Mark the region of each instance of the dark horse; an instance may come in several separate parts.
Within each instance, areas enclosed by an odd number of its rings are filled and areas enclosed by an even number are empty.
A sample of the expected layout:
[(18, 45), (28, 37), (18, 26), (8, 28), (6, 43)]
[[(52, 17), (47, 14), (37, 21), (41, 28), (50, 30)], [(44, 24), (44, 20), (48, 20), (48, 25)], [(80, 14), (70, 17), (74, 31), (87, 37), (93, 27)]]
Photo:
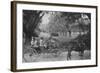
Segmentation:
[(79, 55), (81, 59), (83, 59), (84, 53), (85, 48), (86, 50), (85, 43), (84, 42), (80, 42), (74, 41), (73, 42), (71, 41), (68, 47), (68, 49), (67, 60), (71, 60), (71, 53), (72, 51), (76, 51), (79, 52)]

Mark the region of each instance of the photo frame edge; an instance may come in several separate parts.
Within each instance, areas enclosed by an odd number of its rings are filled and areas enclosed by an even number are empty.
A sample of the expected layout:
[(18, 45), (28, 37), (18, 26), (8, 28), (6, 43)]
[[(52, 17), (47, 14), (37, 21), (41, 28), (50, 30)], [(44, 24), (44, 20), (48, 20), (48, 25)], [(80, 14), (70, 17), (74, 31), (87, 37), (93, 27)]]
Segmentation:
[(12, 1), (11, 4), (11, 71), (16, 71), (16, 3)]
[[(33, 71), (46, 70), (61, 69), (67, 69), (78, 68), (93, 67), (97, 67), (98, 65), (98, 60), (97, 62), (98, 58), (98, 54), (97, 51), (98, 53), (97, 49), (98, 50), (97, 46), (99, 45), (97, 45), (98, 43), (97, 39), (98, 40), (97, 34), (98, 36), (98, 29), (97, 31), (98, 25), (97, 21), (98, 23), (98, 16), (97, 18), (98, 12), (97, 14), (98, 8), (97, 6), (93, 6), (81, 5), (67, 4), (69, 5), (65, 4), (49, 3), (36, 2), (32, 2), (20, 1), (11, 1), (11, 71), (15, 72), (26, 71)], [(85, 8), (83, 7), (91, 8), (95, 8), (96, 10), (96, 64), (95, 65), (91, 65), (77, 66), (62, 67), (57, 67), (47, 68), (33, 69), (17, 69), (17, 67), (16, 62), (17, 64), (16, 59), (17, 61), (16, 53), (17, 55), (16, 48), (17, 50), (16, 46), (17, 48), (16, 44), (17, 45), (16, 41), (17, 43), (16, 39), (17, 33), (16, 34), (17, 31), (16, 18), (17, 20), (16, 16), (17, 18), (16, 10), (17, 12), (16, 8), (18, 3), (23, 4), (23, 3), (28, 4), (41, 4), (46, 5), (44, 4), (49, 5), (47, 4), (52, 5), (53, 4), (53, 5), (57, 4), (55, 5), (68, 6), (82, 7)]]

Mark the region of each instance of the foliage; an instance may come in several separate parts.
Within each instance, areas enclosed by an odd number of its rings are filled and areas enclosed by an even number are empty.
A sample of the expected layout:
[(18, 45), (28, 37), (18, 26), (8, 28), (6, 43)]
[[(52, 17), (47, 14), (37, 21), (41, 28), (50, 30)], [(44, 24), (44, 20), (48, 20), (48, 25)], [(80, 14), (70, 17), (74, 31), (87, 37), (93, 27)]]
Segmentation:
[[(75, 32), (77, 29), (77, 32), (81, 32), (79, 33), (87, 31), (88, 33), (90, 30), (90, 23), (91, 17), (89, 13), (82, 13), (69, 12), (65, 12), (49, 11), (43, 11), (27, 10), (23, 10), (23, 31), (25, 35), (25, 39), (28, 40), (30, 40), (33, 35), (34, 37), (38, 36), (39, 33), (43, 31), (45, 33), (51, 33), (49, 34), (56, 36), (60, 36), (56, 33), (58, 32), (62, 32), (60, 33), (65, 32), (69, 32), (70, 36), (71, 34), (71, 32)], [(84, 20), (82, 17), (82, 14), (85, 15), (89, 16), (88, 17), (88, 20)], [(84, 39), (84, 40), (87, 40), (86, 38), (88, 37), (84, 36), (84, 38), (81, 34), (80, 37)], [(40, 28), (40, 26), (44, 27), (46, 28)], [(77, 37), (77, 40), (79, 40), (79, 37)], [(85, 43), (89, 43), (88, 42), (88, 41), (87, 42), (85, 41)], [(43, 23), (43, 22), (47, 22), (47, 23)], [(87, 44), (87, 45), (88, 46), (90, 44)], [(48, 19), (48, 22), (47, 21)]]
[[(40, 21), (43, 16), (43, 15), (42, 11), (37, 11), (27, 10), (23, 10), (23, 31), (26, 35), (27, 38), (30, 38), (33, 34), (33, 36), (37, 36), (36, 32), (35, 34), (35, 29), (36, 29)], [(42, 15), (41, 16), (41, 14), (42, 14)]]
[(80, 35), (76, 38), (74, 40), (70, 41), (70, 44), (68, 44), (72, 46), (73, 47), (71, 48), (77, 51), (84, 50), (90, 50), (91, 48), (91, 42), (90, 33), (86, 33), (88, 34)]
[[(50, 19), (49, 26), (49, 32), (52, 32), (50, 33), (55, 32), (69, 32), (71, 36), (71, 32), (76, 30), (81, 33), (82, 30), (83, 32), (86, 31), (88, 31), (86, 30), (90, 28), (88, 27), (90, 24), (90, 19), (91, 21), (90, 16), (90, 14), (88, 13), (77, 13), (73, 12), (75, 13), (71, 12), (58, 12), (60, 13), (56, 12), (54, 12), (56, 13), (52, 15), (54, 16)], [(82, 16), (83, 15), (89, 17), (87, 19), (83, 19)]]

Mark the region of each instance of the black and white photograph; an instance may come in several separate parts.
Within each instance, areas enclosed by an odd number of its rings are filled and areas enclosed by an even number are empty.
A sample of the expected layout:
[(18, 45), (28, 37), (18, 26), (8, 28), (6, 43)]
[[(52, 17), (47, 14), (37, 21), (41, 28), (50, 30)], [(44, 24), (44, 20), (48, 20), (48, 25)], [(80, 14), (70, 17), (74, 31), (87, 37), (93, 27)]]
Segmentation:
[(91, 13), (86, 13), (68, 12), (52, 11), (48, 11), (30, 10), (23, 10), (23, 54), (23, 62), (34, 62), (51, 61), (64, 61), (77, 60), (82, 60), (91, 59), (91, 27)]
[(12, 3), (12, 13), (11, 22), (12, 20), (11, 27), (12, 32), (11, 37), (12, 37), (11, 40), (11, 67), (12, 71), (24, 71), (39, 70), (58, 69), (74, 68), (87, 67), (93, 67), (97, 66), (97, 6), (79, 5), (62, 4), (50, 3), (27, 2), (19, 2), (15, 1), (13, 2)]

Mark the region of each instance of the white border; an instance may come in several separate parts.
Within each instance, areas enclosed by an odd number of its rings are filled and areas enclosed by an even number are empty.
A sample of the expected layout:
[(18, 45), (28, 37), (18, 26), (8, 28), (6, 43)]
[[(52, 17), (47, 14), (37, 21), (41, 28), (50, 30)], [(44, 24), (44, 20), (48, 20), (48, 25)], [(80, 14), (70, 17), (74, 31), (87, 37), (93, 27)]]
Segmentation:
[[(96, 38), (96, 35), (95, 37), (96, 33), (96, 10), (93, 8), (89, 8), (73, 7), (67, 7), (51, 6), (47, 5), (49, 6), (40, 5), (22, 4), (17, 4), (17, 69), (30, 69), (34, 68), (32, 69), (39, 68), (45, 68), (49, 67), (47, 68), (54, 67), (62, 67), (67, 66), (65, 67), (71, 66), (90, 65), (95, 65), (96, 61), (95, 59), (96, 57), (96, 44), (95, 46), (96, 40), (95, 42)], [(91, 13), (91, 29), (92, 27), (91, 32), (91, 40), (92, 38), (91, 43), (91, 60), (84, 60), (74, 61), (76, 60), (72, 61), (61, 61), (51, 62), (47, 62), (31, 63), (22, 63), (22, 30), (23, 26), (22, 21), (23, 23), (22, 16), (22, 11), (23, 9), (28, 10), (43, 10), (56, 11), (71, 12), (80, 12)]]

